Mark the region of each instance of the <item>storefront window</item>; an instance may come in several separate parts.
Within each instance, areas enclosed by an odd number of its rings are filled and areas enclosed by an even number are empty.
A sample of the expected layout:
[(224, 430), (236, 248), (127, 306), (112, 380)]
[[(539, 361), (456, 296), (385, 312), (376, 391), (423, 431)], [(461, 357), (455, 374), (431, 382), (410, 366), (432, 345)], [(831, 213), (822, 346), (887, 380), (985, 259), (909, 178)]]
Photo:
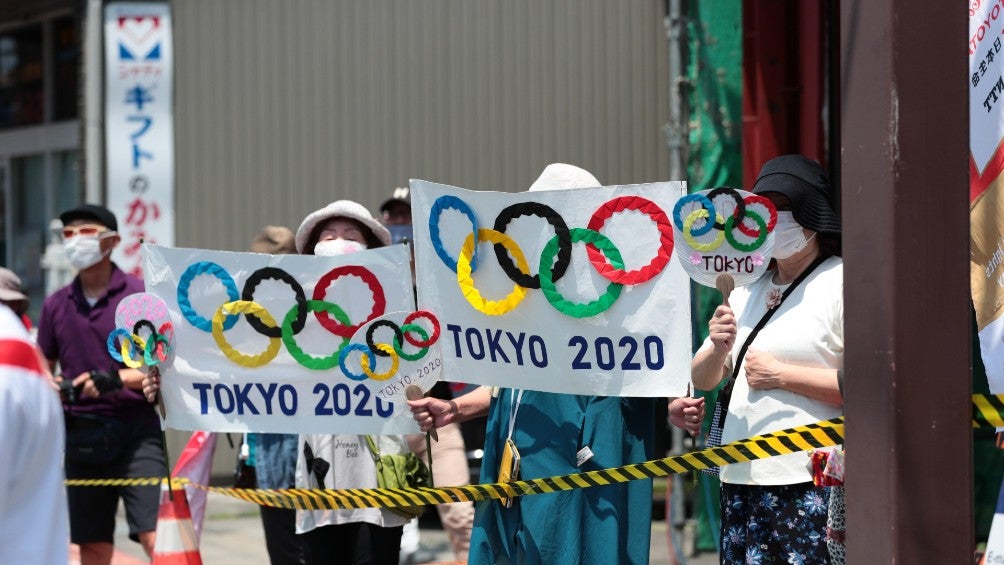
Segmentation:
[(43, 36), (41, 23), (0, 32), (0, 128), (8, 128), (42, 123), (44, 115), (43, 108), (44, 94), (43, 75)]
[(30, 297), (32, 310), (37, 311), (44, 297), (44, 281), (40, 260), (45, 248), (49, 220), (45, 205), (45, 159), (41, 154), (10, 159), (11, 221), (10, 261), (7, 266), (20, 277), (22, 284), (22, 291)]
[(79, 111), (79, 104), (80, 48), (77, 25), (72, 17), (64, 17), (54, 20), (53, 25), (54, 47), (53, 51), (54, 61), (54, 104), (53, 119), (57, 121), (77, 118)]
[[(47, 155), (34, 155), (10, 158), (9, 169), (10, 212), (4, 216), (10, 221), (11, 240), (4, 245), (5, 257), (4, 264), (21, 278), (23, 291), (32, 300), (28, 315), (35, 321), (48, 287), (52, 289), (65, 285), (72, 276), (72, 271), (62, 254), (61, 241), (57, 232), (50, 229), (50, 222), (62, 211), (80, 204), (84, 198), (79, 172), (79, 151), (55, 152)], [(51, 188), (47, 188), (46, 169), (47, 165)], [(7, 169), (0, 167), (0, 176)], [(47, 266), (43, 271), (43, 261)]]

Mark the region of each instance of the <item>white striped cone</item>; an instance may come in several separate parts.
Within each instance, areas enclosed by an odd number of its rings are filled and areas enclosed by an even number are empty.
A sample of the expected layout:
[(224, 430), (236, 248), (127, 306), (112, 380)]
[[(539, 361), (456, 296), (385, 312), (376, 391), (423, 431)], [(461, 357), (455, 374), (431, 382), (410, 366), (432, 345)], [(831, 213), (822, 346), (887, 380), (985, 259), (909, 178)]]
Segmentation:
[(184, 487), (173, 490), (173, 501), (169, 498), (167, 485), (162, 485), (161, 502), (158, 514), (155, 545), (153, 555), (153, 565), (202, 565), (197, 539)]

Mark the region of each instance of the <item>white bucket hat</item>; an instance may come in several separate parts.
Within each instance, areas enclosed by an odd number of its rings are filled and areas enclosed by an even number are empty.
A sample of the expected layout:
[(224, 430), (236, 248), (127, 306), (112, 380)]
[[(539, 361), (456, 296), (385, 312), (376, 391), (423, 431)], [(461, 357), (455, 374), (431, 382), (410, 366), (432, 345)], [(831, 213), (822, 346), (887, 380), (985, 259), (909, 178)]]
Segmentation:
[(354, 220), (368, 228), (373, 235), (383, 246), (390, 245), (391, 241), (391, 236), (388, 230), (375, 219), (365, 207), (356, 202), (348, 200), (338, 200), (310, 214), (304, 219), (296, 233), (295, 240), (297, 252), (303, 254), (315, 231), (320, 224), (332, 218), (342, 217)]
[(594, 187), (598, 187), (602, 184), (588, 171), (573, 165), (561, 163), (552, 163), (547, 166), (538, 178), (530, 187), (529, 191), (553, 190)]

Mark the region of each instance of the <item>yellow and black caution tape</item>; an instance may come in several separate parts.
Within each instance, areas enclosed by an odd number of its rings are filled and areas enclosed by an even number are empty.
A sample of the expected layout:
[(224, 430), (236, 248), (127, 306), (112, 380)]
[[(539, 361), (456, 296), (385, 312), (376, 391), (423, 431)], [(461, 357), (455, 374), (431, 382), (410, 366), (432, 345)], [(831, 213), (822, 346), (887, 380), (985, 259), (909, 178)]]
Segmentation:
[(410, 506), (490, 499), (548, 493), (573, 489), (607, 485), (641, 479), (646, 479), (734, 463), (739, 463), (843, 443), (843, 417), (750, 438), (722, 446), (687, 454), (602, 470), (506, 483), (484, 484), (457, 487), (425, 488), (320, 490), (287, 489), (273, 490), (208, 488), (214, 491), (261, 505), (300, 509), (332, 509)]
[(1004, 427), (1004, 395), (972, 394), (973, 410), (973, 419), (972, 424), (973, 428), (986, 427)]
[[(115, 479), (111, 478), (105, 479), (69, 479), (65, 480), (65, 486), (78, 487), (84, 486), (91, 487), (126, 486), (158, 486), (166, 480), (165, 477), (155, 477), (151, 478), (137, 478)], [(175, 478), (176, 484), (188, 483), (187, 479)]]
[[(267, 506), (297, 509), (334, 509), (412, 506), (529, 495), (606, 485), (656, 477), (765, 458), (839, 444), (843, 442), (843, 417), (742, 440), (722, 446), (682, 455), (614, 468), (552, 477), (511, 482), (453, 487), (381, 489), (278, 489), (274, 490), (213, 487), (191, 483), (198, 488)], [(139, 479), (75, 480), (66, 482), (72, 486), (120, 486), (161, 483), (164, 479)], [(172, 480), (174, 488), (188, 481)]]
[[(615, 468), (507, 483), (483, 484), (453, 487), (381, 489), (239, 489), (201, 485), (182, 479), (171, 479), (173, 489), (184, 484), (266, 506), (308, 510), (411, 506), (491, 499), (539, 494), (620, 483), (635, 480), (659, 477), (809, 450), (844, 443), (844, 419), (841, 417), (750, 438), (710, 449)], [(974, 394), (973, 427), (1004, 427), (1004, 395)], [(167, 479), (159, 478), (66, 480), (68, 486), (118, 486), (159, 485)]]

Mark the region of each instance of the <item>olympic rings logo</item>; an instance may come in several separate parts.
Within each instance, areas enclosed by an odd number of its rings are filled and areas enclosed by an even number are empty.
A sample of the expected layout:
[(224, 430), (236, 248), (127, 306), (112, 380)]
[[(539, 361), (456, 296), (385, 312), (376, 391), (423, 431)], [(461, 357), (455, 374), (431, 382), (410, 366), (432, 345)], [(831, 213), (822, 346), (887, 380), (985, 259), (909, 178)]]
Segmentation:
[[(540, 289), (553, 308), (568, 316), (582, 318), (594, 316), (607, 310), (616, 301), (624, 285), (636, 285), (649, 281), (663, 271), (672, 256), (674, 239), (673, 230), (666, 213), (653, 201), (637, 196), (617, 197), (603, 204), (594, 212), (585, 228), (569, 228), (563, 218), (551, 207), (537, 202), (516, 203), (503, 209), (496, 218), (493, 229), (481, 228), (474, 212), (466, 202), (455, 196), (443, 195), (436, 200), (430, 210), (429, 231), (432, 246), (441, 261), (457, 275), (457, 282), (466, 300), (477, 310), (487, 315), (503, 315), (515, 309), (525, 297), (527, 289)], [(599, 231), (614, 214), (629, 210), (641, 212), (653, 220), (660, 236), (659, 246), (655, 256), (642, 267), (627, 272), (620, 252), (612, 241)], [(611, 282), (605, 292), (593, 301), (575, 302), (562, 296), (554, 284), (566, 273), (570, 264), (573, 243), (585, 243), (589, 261), (601, 276)], [(542, 250), (538, 265), (538, 274), (531, 276), (529, 263), (522, 250), (506, 232), (509, 222), (521, 216), (536, 216), (547, 222), (555, 233)], [(475, 286), (473, 278), (479, 259), (477, 249), (479, 242), (493, 243), (496, 260), (509, 279), (514, 283), (513, 290), (501, 300), (487, 300)], [(466, 216), (471, 224), (471, 232), (466, 238), (456, 259), (444, 248), (439, 228), (442, 212), (451, 208)]]
[[(366, 331), (366, 344), (352, 344), (342, 350), (339, 364), (343, 373), (351, 379), (360, 381), (368, 378), (379, 381), (388, 380), (398, 372), (400, 360), (417, 361), (425, 357), (431, 345), (437, 342), (440, 336), (440, 322), (431, 312), (420, 310), (408, 315), (400, 326), (389, 320), (380, 320), (372, 324)], [(356, 374), (349, 370), (345, 363), (348, 355), (355, 351), (361, 352), (360, 365), (363, 374)], [(382, 327), (388, 328), (394, 334), (391, 343), (376, 343), (374, 339), (375, 332)], [(373, 370), (377, 356), (390, 357), (391, 367), (380, 374)], [(432, 325), (432, 335), (428, 333), (424, 327), (413, 322), (423, 317)], [(419, 350), (414, 353), (406, 353), (403, 349), (404, 340)], [(412, 336), (417, 333), (421, 339)]]
[[(194, 327), (211, 334), (217, 346), (227, 359), (243, 367), (254, 368), (266, 365), (276, 357), (283, 345), (292, 358), (308, 369), (323, 371), (338, 366), (346, 376), (354, 380), (386, 380), (395, 375), (401, 359), (416, 360), (425, 356), (430, 345), (439, 339), (440, 331), (439, 320), (430, 313), (421, 310), (410, 314), (401, 327), (387, 320), (381, 320), (371, 326), (366, 333), (366, 345), (349, 343), (351, 337), (361, 326), (385, 313), (386, 299), (382, 285), (372, 272), (361, 266), (336, 267), (321, 277), (309, 301), (303, 287), (291, 274), (274, 267), (263, 267), (251, 273), (239, 295), (236, 282), (221, 265), (204, 261), (191, 264), (180, 277), (177, 289), (177, 300), (181, 314)], [(344, 276), (355, 276), (368, 286), (372, 294), (373, 304), (370, 312), (362, 322), (353, 325), (347, 313), (337, 304), (323, 300), (333, 281)], [(189, 295), (192, 282), (200, 275), (212, 276), (222, 283), (229, 300), (217, 307), (210, 318), (204, 317), (193, 309)], [(254, 301), (254, 293), (260, 283), (266, 279), (282, 282), (290, 287), (295, 297), (295, 304), (278, 320), (260, 304)], [(321, 326), (342, 340), (330, 355), (316, 356), (304, 351), (296, 341), (296, 336), (304, 329), (309, 313), (314, 314)], [(253, 354), (240, 353), (228, 341), (224, 332), (234, 327), (242, 314), (255, 332), (269, 338), (265, 351)], [(364, 354), (360, 362), (362, 373), (353, 373), (347, 368), (346, 360), (355, 350)], [(374, 338), (375, 330), (387, 326), (395, 333), (390, 343), (375, 343)], [(381, 372), (376, 372), (377, 356), (390, 358), (390, 368)], [(432, 332), (416, 322), (421, 318), (427, 319)], [(405, 352), (405, 341), (419, 351)]]
[[(170, 343), (173, 338), (174, 331), (171, 322), (165, 322), (157, 329), (150, 320), (143, 319), (136, 322), (131, 333), (123, 328), (117, 328), (110, 333), (107, 339), (106, 346), (109, 353), (115, 360), (123, 363), (130, 368), (138, 368), (144, 365), (153, 366), (167, 360), (171, 350)], [(141, 328), (147, 328), (149, 337), (143, 338), (140, 334)]]
[[(718, 187), (705, 194), (693, 193), (680, 198), (674, 208), (673, 215), (674, 224), (681, 233), (688, 246), (696, 251), (709, 252), (716, 250), (726, 241), (735, 249), (742, 252), (751, 252), (763, 246), (769, 233), (773, 231), (777, 221), (777, 211), (769, 200), (753, 193), (743, 198), (736, 189), (725, 187)], [(734, 203), (733, 212), (726, 218), (717, 210), (713, 201), (720, 196), (729, 197)], [(767, 218), (749, 207), (758, 204), (763, 205), (768, 214)], [(711, 240), (703, 243), (697, 239), (709, 233), (713, 229), (717, 230)], [(684, 217), (682, 212), (686, 206), (695, 202), (700, 204)], [(753, 240), (749, 243), (745, 243), (736, 238), (735, 230)], [(753, 221), (755, 228), (748, 225), (747, 220)]]

